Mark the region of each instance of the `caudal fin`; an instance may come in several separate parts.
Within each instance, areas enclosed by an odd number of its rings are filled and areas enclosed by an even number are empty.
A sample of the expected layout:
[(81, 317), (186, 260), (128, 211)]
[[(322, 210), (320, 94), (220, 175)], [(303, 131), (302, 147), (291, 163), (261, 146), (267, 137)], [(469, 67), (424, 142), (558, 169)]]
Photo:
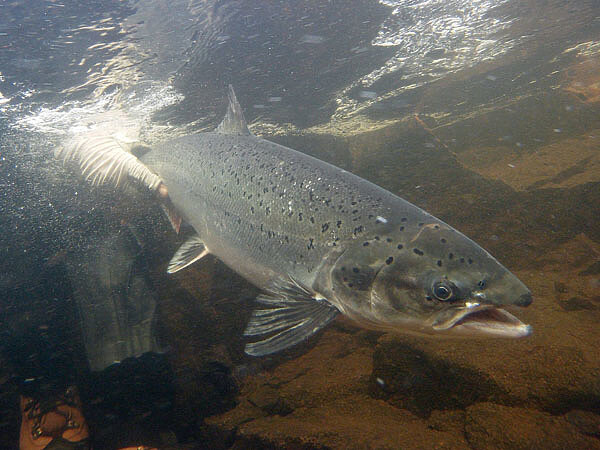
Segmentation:
[(127, 147), (111, 136), (83, 135), (71, 139), (56, 151), (55, 156), (62, 159), (66, 163), (74, 164), (79, 170), (83, 177), (94, 185), (109, 185), (118, 188), (131, 181), (135, 180), (155, 191), (161, 183), (160, 177), (151, 171), (132, 154), (128, 151)]

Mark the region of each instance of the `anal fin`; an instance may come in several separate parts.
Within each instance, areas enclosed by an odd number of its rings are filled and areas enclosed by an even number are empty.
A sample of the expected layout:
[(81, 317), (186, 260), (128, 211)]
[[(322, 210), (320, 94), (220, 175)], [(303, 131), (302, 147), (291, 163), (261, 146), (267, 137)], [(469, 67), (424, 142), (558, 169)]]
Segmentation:
[(167, 270), (168, 273), (174, 273), (188, 266), (209, 254), (209, 251), (198, 235), (194, 235), (183, 244), (181, 246), (174, 255), (169, 263)]
[(181, 217), (168, 197), (161, 201), (160, 205), (170, 222), (175, 232), (179, 234), (180, 229), (182, 221), (182, 217)]
[(283, 350), (301, 342), (323, 328), (335, 318), (338, 313), (337, 309), (324, 299), (317, 298), (314, 294), (294, 281), (290, 280), (275, 285), (268, 294), (263, 294), (256, 298), (259, 303), (274, 306), (269, 309), (258, 309), (253, 312), (249, 323), (244, 333), (245, 336), (260, 336), (271, 335), (257, 342), (248, 343), (245, 348), (246, 353), (253, 356), (263, 356)]

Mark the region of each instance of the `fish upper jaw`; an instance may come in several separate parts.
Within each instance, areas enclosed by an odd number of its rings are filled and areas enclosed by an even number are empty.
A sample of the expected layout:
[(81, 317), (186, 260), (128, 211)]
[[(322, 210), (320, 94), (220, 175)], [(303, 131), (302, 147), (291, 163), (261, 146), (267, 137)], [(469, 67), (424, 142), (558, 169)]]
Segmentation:
[(482, 336), (516, 338), (525, 337), (532, 334), (532, 327), (524, 323), (506, 310), (490, 305), (481, 305), (475, 302), (468, 302), (462, 307), (455, 307), (441, 311), (432, 317), (431, 328), (436, 332), (444, 334), (480, 335)]

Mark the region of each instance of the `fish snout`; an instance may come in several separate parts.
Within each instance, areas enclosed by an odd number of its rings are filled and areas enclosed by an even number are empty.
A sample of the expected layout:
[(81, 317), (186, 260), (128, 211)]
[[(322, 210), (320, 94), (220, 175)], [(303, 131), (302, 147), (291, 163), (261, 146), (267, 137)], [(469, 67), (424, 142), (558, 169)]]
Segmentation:
[(530, 305), (532, 302), (532, 295), (529, 291), (528, 293), (522, 294), (514, 303), (514, 305), (522, 307), (526, 307)]

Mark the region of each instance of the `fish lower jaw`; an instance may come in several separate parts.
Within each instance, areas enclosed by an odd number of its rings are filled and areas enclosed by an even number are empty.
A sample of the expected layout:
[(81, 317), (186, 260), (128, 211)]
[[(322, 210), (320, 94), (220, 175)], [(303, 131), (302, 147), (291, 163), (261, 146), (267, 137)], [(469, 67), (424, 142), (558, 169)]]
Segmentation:
[(515, 338), (527, 337), (532, 334), (533, 330), (531, 326), (524, 323), (506, 310), (490, 306), (484, 306), (473, 308), (461, 308), (457, 313), (454, 319), (445, 323), (431, 325), (434, 330), (443, 334), (475, 335), (480, 336)]
[(526, 337), (531, 335), (533, 331), (532, 326), (523, 323), (517, 326), (506, 327), (499, 324), (494, 324), (473, 322), (463, 325), (459, 325), (455, 328), (459, 333), (467, 335), (471, 334), (476, 335), (494, 337), (517, 338)]

